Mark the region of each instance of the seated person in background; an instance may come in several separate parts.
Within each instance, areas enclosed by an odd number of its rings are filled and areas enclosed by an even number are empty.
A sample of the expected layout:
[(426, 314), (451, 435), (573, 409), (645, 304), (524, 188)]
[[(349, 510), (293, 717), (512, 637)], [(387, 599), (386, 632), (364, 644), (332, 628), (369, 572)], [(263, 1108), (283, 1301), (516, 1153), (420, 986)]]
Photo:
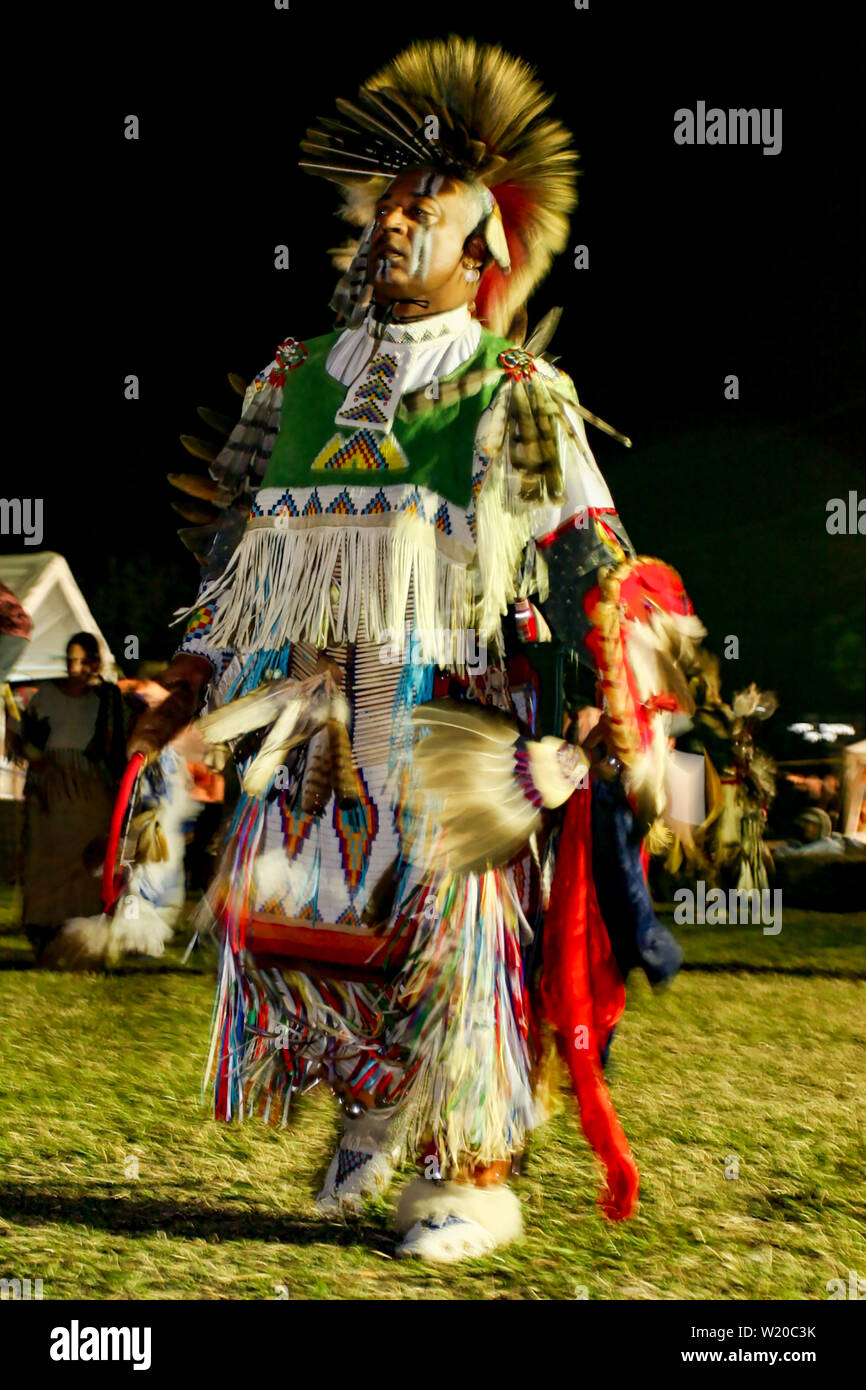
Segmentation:
[(794, 823), (799, 833), (798, 838), (771, 847), (774, 859), (805, 855), (816, 856), (831, 854), (843, 855), (863, 849), (855, 841), (833, 831), (830, 815), (822, 808), (814, 806), (803, 812)]

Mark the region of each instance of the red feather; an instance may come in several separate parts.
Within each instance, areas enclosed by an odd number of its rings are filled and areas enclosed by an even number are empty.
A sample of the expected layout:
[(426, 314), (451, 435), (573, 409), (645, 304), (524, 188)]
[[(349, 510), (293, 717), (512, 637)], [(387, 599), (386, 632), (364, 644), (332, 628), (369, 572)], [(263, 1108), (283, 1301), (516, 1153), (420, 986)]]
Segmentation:
[(524, 231), (527, 221), (532, 215), (537, 201), (523, 188), (514, 184), (504, 183), (490, 190), (498, 203), (511, 263), (511, 273), (506, 273), (494, 262), (482, 275), (476, 296), (476, 317), (483, 322), (489, 321), (492, 310), (506, 299), (509, 287), (509, 275), (521, 270), (527, 262), (528, 251), (524, 238)]

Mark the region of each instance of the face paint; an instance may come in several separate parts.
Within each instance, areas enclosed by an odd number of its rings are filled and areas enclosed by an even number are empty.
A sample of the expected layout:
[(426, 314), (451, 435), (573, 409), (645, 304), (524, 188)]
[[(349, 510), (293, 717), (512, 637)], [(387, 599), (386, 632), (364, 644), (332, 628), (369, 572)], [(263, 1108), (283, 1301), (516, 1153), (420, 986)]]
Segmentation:
[[(423, 283), (426, 279), (429, 270), (434, 228), (421, 223), (416, 229), (408, 269), (408, 273), (410, 277)], [(431, 170), (422, 172), (419, 184), (413, 191), (414, 197), (435, 197), (445, 182), (444, 176)]]
[(420, 225), (416, 228), (408, 270), (410, 278), (419, 280), (423, 283), (426, 279), (429, 268), (433, 228), (425, 225)]
[(445, 180), (443, 175), (439, 174), (432, 170), (427, 171), (422, 171), (420, 186), (412, 191), (415, 197), (426, 196), (434, 197), (442, 187)]

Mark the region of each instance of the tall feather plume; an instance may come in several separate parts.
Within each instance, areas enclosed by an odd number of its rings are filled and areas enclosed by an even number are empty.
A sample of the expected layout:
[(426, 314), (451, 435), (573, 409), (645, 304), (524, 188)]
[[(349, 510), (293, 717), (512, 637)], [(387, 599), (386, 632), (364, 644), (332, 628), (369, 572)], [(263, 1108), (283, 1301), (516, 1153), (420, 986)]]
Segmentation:
[(320, 119), (302, 143), (302, 168), (340, 184), (348, 193), (343, 215), (357, 226), (371, 222), (377, 198), (390, 179), (407, 167), (429, 166), (458, 178), (485, 184), (498, 204), (488, 244), (496, 258), (483, 273), (476, 297), (476, 314), (494, 332), (505, 335), (556, 256), (567, 244), (569, 215), (576, 204), (576, 157), (568, 130), (546, 113), (551, 101), (528, 64), (497, 47), (453, 36), (445, 40), (422, 41), (412, 45), (362, 86), (355, 101), (337, 101), (338, 117)]

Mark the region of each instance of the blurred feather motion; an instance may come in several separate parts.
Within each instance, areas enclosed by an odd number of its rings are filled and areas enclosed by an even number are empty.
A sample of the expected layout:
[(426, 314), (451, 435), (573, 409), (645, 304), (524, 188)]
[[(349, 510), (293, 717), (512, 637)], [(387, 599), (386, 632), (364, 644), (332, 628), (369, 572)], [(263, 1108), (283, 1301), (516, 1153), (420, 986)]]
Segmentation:
[(258, 689), (206, 715), (198, 721), (197, 729), (208, 742), (217, 744), (239, 739), (252, 732), (271, 726), (242, 778), (243, 790), (252, 797), (266, 794), (278, 769), (284, 765), (291, 750), (308, 744), (302, 796), (305, 811), (320, 816), (333, 791), (341, 807), (358, 799), (360, 792), (347, 729), (351, 712), (338, 684), (338, 672), (331, 664), (324, 661), (313, 675), (303, 680), (289, 679), (263, 684)]
[(422, 793), (435, 805), (435, 817), (443, 833), (434, 850), (452, 872), (480, 872), (505, 863), (525, 845), (541, 826), (543, 809), (561, 805), (578, 786), (588, 770), (588, 760), (582, 750), (555, 738), (524, 740), (508, 717), (489, 710), (443, 699), (418, 707), (411, 719), (416, 728), (427, 731), (416, 745), (415, 758)]
[(99, 970), (116, 966), (124, 955), (159, 957), (164, 953), (166, 943), (172, 939), (174, 932), (155, 907), (136, 894), (134, 910), (126, 910), (126, 900), (122, 898), (111, 917), (105, 914), (96, 917), (76, 918), (68, 920), (43, 954), (43, 961), (48, 967), (72, 970)]

